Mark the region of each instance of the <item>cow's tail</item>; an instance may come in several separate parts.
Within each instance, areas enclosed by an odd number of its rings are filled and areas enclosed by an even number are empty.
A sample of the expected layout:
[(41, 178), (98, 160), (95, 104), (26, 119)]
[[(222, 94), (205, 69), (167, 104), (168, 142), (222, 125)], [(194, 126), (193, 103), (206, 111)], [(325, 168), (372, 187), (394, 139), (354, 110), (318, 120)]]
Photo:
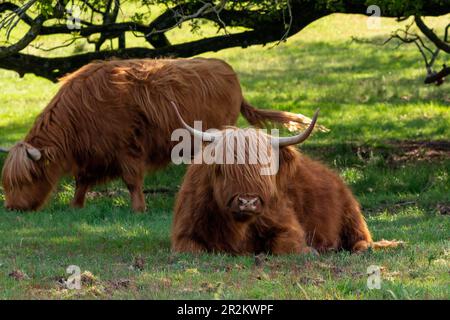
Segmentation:
[(405, 242), (404, 241), (392, 240), (387, 240), (381, 239), (383, 240), (372, 242), (370, 245), (370, 247), (374, 250), (386, 249), (391, 248), (403, 247), (405, 244)]
[(401, 247), (405, 244), (403, 241), (391, 240), (385, 240), (375, 241), (373, 240), (365, 219), (361, 212), (360, 206), (356, 200), (352, 195), (350, 189), (344, 188), (342, 195), (343, 207), (342, 209), (344, 213), (342, 222), (341, 243), (342, 248), (354, 252), (363, 252), (369, 249), (376, 250)]
[[(276, 123), (284, 125), (289, 131), (301, 131), (307, 128), (311, 122), (311, 119), (301, 114), (297, 114), (289, 112), (273, 110), (268, 110), (260, 109), (256, 108), (251, 105), (244, 99), (241, 105), (241, 112), (245, 119), (252, 125), (260, 128), (270, 123)], [(326, 127), (319, 125), (314, 126), (320, 131), (326, 132), (329, 131)]]

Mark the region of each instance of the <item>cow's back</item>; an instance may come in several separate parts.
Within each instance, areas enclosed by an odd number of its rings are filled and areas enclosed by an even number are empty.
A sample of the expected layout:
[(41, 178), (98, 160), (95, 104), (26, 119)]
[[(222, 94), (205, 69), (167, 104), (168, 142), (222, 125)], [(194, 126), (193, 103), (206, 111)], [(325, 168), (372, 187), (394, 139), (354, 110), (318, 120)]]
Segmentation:
[(341, 237), (345, 226), (348, 222), (348, 217), (353, 217), (360, 214), (359, 209), (359, 205), (350, 190), (336, 173), (319, 162), (311, 159), (307, 156), (298, 154), (295, 160), (296, 169), (294, 175), (289, 178), (289, 183), (285, 184), (285, 192), (289, 197), (300, 223), (307, 234), (307, 242), (312, 244), (316, 248), (339, 248), (341, 245)]
[(62, 86), (59, 91), (37, 119), (35, 125), (29, 134), (29, 138), (33, 139), (45, 130), (53, 141), (56, 135), (60, 135), (58, 142), (67, 154), (72, 156), (75, 163), (80, 166), (91, 165), (90, 171), (105, 172), (105, 175), (116, 175), (117, 162), (126, 154), (146, 162), (147, 168), (156, 168), (166, 165), (170, 160), (170, 150), (174, 143), (170, 139), (172, 131), (181, 127), (170, 101), (176, 102), (186, 122), (193, 125), (194, 120), (202, 120), (203, 129), (218, 128), (236, 123), (242, 101), (242, 95), (238, 79), (232, 68), (219, 59), (198, 59), (151, 59), (96, 62), (87, 65), (62, 80)]

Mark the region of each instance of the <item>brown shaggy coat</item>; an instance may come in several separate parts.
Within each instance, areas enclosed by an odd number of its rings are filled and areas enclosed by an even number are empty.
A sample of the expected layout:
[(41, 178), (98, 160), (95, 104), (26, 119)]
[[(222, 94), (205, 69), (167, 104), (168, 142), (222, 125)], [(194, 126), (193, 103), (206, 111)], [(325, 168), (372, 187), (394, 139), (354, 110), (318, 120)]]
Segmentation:
[[(237, 76), (230, 66), (220, 59), (194, 59), (128, 60), (91, 63), (65, 78), (59, 91), (39, 116), (24, 140), (11, 149), (2, 171), (2, 182), (6, 197), (5, 206), (10, 209), (27, 210), (38, 210), (46, 201), (62, 175), (69, 174), (76, 178), (76, 190), (72, 206), (83, 207), (86, 192), (94, 185), (118, 177), (122, 178), (130, 191), (133, 209), (137, 211), (145, 211), (145, 201), (142, 188), (145, 172), (161, 168), (168, 164), (172, 145), (171, 132), (180, 127), (169, 101), (176, 102), (184, 118), (191, 124), (194, 120), (203, 120), (203, 129), (235, 124), (240, 111), (251, 124), (260, 125), (266, 120), (286, 123), (292, 120), (299, 120), (298, 116), (291, 113), (257, 110), (244, 101)], [(30, 150), (41, 154), (40, 160), (32, 159)]]
[[(260, 164), (193, 164), (189, 167), (176, 200), (172, 233), (172, 249), (177, 252), (224, 252), (234, 254), (258, 253), (262, 252), (275, 254), (308, 252), (313, 248), (319, 251), (344, 249), (354, 251), (362, 251), (373, 245), (372, 239), (359, 205), (349, 189), (338, 175), (320, 163), (300, 153), (295, 147), (282, 147), (279, 152), (279, 170), (276, 175), (259, 175)], [(232, 206), (238, 195), (254, 195), (261, 207), (256, 214), (240, 213)], [(259, 139), (266, 139), (270, 136), (260, 134), (251, 137), (249, 144), (256, 145)], [(245, 134), (246, 129), (236, 129), (237, 135)]]

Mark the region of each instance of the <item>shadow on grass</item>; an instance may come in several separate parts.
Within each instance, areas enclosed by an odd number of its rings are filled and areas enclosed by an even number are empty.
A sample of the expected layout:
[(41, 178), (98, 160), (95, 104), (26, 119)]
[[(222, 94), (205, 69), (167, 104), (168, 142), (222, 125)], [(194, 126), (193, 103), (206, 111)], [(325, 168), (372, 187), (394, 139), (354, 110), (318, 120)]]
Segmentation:
[[(69, 209), (64, 212), (50, 213), (45, 211), (36, 213), (20, 213), (16, 212), (2, 213), (2, 220), (9, 225), (8, 230), (2, 230), (2, 239), (8, 239), (8, 243), (3, 243), (3, 253), (8, 256), (13, 255), (15, 250), (23, 254), (23, 250), (31, 249), (41, 253), (50, 252), (57, 255), (64, 254), (76, 255), (81, 254), (117, 255), (140, 252), (147, 254), (151, 254), (161, 250), (170, 248), (169, 228), (170, 224), (170, 213), (161, 211), (157, 214), (142, 214), (138, 216), (128, 210), (113, 208), (108, 209), (92, 206), (86, 209), (80, 210)], [(12, 245), (15, 243), (20, 246), (19, 247)]]
[[(286, 110), (294, 110), (299, 103), (307, 108), (323, 107), (326, 120), (333, 121), (331, 134), (337, 138), (333, 143), (324, 142), (319, 148), (313, 144), (324, 136), (319, 135), (301, 149), (340, 171), (347, 182), (362, 201), (363, 205), (376, 210), (381, 203), (386, 204), (398, 202), (399, 196), (416, 198), (418, 193), (429, 202), (438, 198), (444, 199), (450, 183), (448, 175), (442, 174), (450, 170), (450, 162), (401, 164), (394, 165), (388, 161), (395, 152), (394, 148), (362, 152), (358, 149), (369, 141), (364, 140), (366, 132), (377, 132), (376, 138), (384, 132), (393, 134), (400, 141), (426, 128), (424, 135), (428, 137), (445, 133), (448, 125), (438, 117), (428, 118), (408, 115), (406, 119), (393, 119), (382, 110), (374, 110), (379, 115), (386, 116), (385, 121), (375, 120), (366, 114), (360, 115), (357, 111), (354, 120), (341, 121), (342, 114), (350, 104), (363, 104), (368, 113), (379, 104), (387, 104), (390, 109), (409, 107), (418, 108), (425, 104), (445, 105), (446, 84), (439, 90), (424, 88), (422, 82), (414, 73), (420, 58), (406, 51), (391, 51), (368, 45), (338, 44), (315, 42), (276, 51), (282, 64), (265, 64), (259, 67), (258, 72), (250, 72), (243, 70), (239, 72), (245, 91), (256, 92), (252, 104), (265, 106), (270, 98)], [(150, 214), (135, 216), (130, 212), (128, 194), (123, 193), (110, 197), (100, 197), (88, 201), (86, 209), (75, 212), (68, 208), (68, 199), (73, 193), (73, 180), (64, 180), (72, 189), (62, 199), (54, 198), (47, 210), (31, 215), (0, 212), (2, 221), (6, 221), (3, 240), (23, 237), (33, 246), (63, 251), (76, 250), (87, 252), (96, 248), (109, 253), (125, 249), (152, 252), (161, 248), (169, 249), (169, 231), (173, 194), (164, 196), (147, 196)], [(145, 185), (148, 189), (162, 187), (178, 190), (186, 167), (172, 166), (164, 170), (146, 177)], [(33, 120), (31, 116), (24, 119), (12, 121), (7, 125), (0, 127), (0, 142), (5, 145), (12, 144), (31, 127)], [(413, 226), (419, 221), (412, 217), (398, 223)], [(115, 188), (122, 183), (115, 182), (105, 187), (99, 187), (95, 190)], [(382, 140), (374, 139), (368, 143), (371, 147), (383, 144)], [(0, 154), (0, 165), (6, 156)], [(128, 233), (121, 228), (131, 228)]]
[[(362, 104), (369, 109), (374, 106), (381, 103), (389, 104), (389, 109), (407, 105), (420, 105), (433, 103), (450, 105), (446, 94), (448, 83), (437, 89), (424, 86), (414, 73), (421, 58), (401, 48), (396, 50), (363, 44), (312, 42), (299, 44), (299, 47), (291, 46), (275, 52), (281, 63), (273, 65), (268, 63), (258, 68), (258, 73), (240, 70), (239, 74), (244, 87), (244, 96), (246, 91), (255, 92), (251, 103), (263, 107), (268, 105), (268, 99), (285, 110), (298, 109), (298, 105), (302, 106), (300, 111), (306, 112), (305, 108), (321, 107), (326, 118), (335, 120), (332, 124), (333, 130), (346, 136), (357, 135), (361, 129), (379, 128), (387, 131), (400, 130), (395, 122), (381, 123), (362, 122), (357, 125), (343, 126), (339, 124), (339, 117), (349, 104)], [(0, 144), (10, 145), (25, 135), (33, 122), (33, 115), (24, 119), (12, 121), (8, 125), (0, 127)], [(442, 132), (444, 124), (438, 123), (439, 119), (417, 119), (401, 121), (402, 125), (410, 130), (419, 129), (431, 121), (437, 133)]]
[[(170, 251), (170, 215), (166, 214), (136, 216), (132, 213), (120, 212), (112, 209), (110, 214), (104, 215), (97, 211), (89, 211), (89, 218), (86, 217), (86, 212), (81, 211), (75, 213), (69, 211), (58, 215), (54, 214), (50, 218), (46, 212), (38, 213), (32, 217), (17, 213), (9, 213), (7, 220), (11, 221), (7, 230), (2, 230), (2, 255), (8, 257), (19, 255), (23, 256), (34, 253), (45, 257), (48, 254), (54, 256), (121, 256), (128, 260), (131, 256), (140, 255), (148, 256)], [(411, 207), (405, 210), (416, 210), (413, 216), (401, 215), (386, 216), (369, 220), (369, 227), (373, 233), (376, 240), (385, 239), (396, 239), (405, 241), (411, 244), (420, 242), (427, 243), (441, 243), (446, 236), (445, 218), (427, 214), (419, 209)]]
[[(417, 88), (425, 88), (421, 78), (405, 73), (417, 68), (420, 57), (401, 50), (398, 52), (388, 48), (379, 48), (375, 46), (365, 45), (335, 44), (316, 42), (315, 43), (301, 44), (299, 48), (293, 48), (277, 51), (277, 55), (281, 56), (285, 64), (272, 67), (270, 64), (258, 69), (258, 73), (241, 71), (240, 76), (247, 91), (262, 92), (254, 98), (254, 103), (264, 105), (268, 92), (260, 89), (269, 87), (276, 92), (292, 91), (296, 87), (300, 92), (295, 92), (296, 98), (307, 100), (310, 90), (320, 92), (318, 96), (313, 95), (309, 100), (326, 107), (327, 112), (339, 112), (343, 104), (354, 103), (365, 103), (369, 109), (371, 104), (382, 103), (390, 103), (394, 108), (396, 104), (443, 102), (446, 90), (428, 90), (421, 92)], [(277, 96), (277, 103), (290, 105), (303, 102), (293, 100), (290, 94)]]

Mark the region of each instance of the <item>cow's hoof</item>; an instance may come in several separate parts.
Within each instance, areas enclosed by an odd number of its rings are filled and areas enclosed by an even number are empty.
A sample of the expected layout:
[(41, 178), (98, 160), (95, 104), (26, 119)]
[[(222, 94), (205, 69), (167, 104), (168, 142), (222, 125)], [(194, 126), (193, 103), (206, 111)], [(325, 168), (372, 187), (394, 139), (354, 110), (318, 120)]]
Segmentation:
[(85, 206), (83, 205), (85, 204), (76, 202), (71, 202), (70, 206), (75, 209), (81, 209)]
[(315, 256), (319, 256), (319, 252), (315, 249), (312, 247), (305, 247), (307, 248), (303, 249), (302, 253), (307, 254), (309, 254)]
[(133, 208), (134, 213), (139, 214), (145, 213), (146, 209), (145, 205), (144, 207), (139, 207)]

